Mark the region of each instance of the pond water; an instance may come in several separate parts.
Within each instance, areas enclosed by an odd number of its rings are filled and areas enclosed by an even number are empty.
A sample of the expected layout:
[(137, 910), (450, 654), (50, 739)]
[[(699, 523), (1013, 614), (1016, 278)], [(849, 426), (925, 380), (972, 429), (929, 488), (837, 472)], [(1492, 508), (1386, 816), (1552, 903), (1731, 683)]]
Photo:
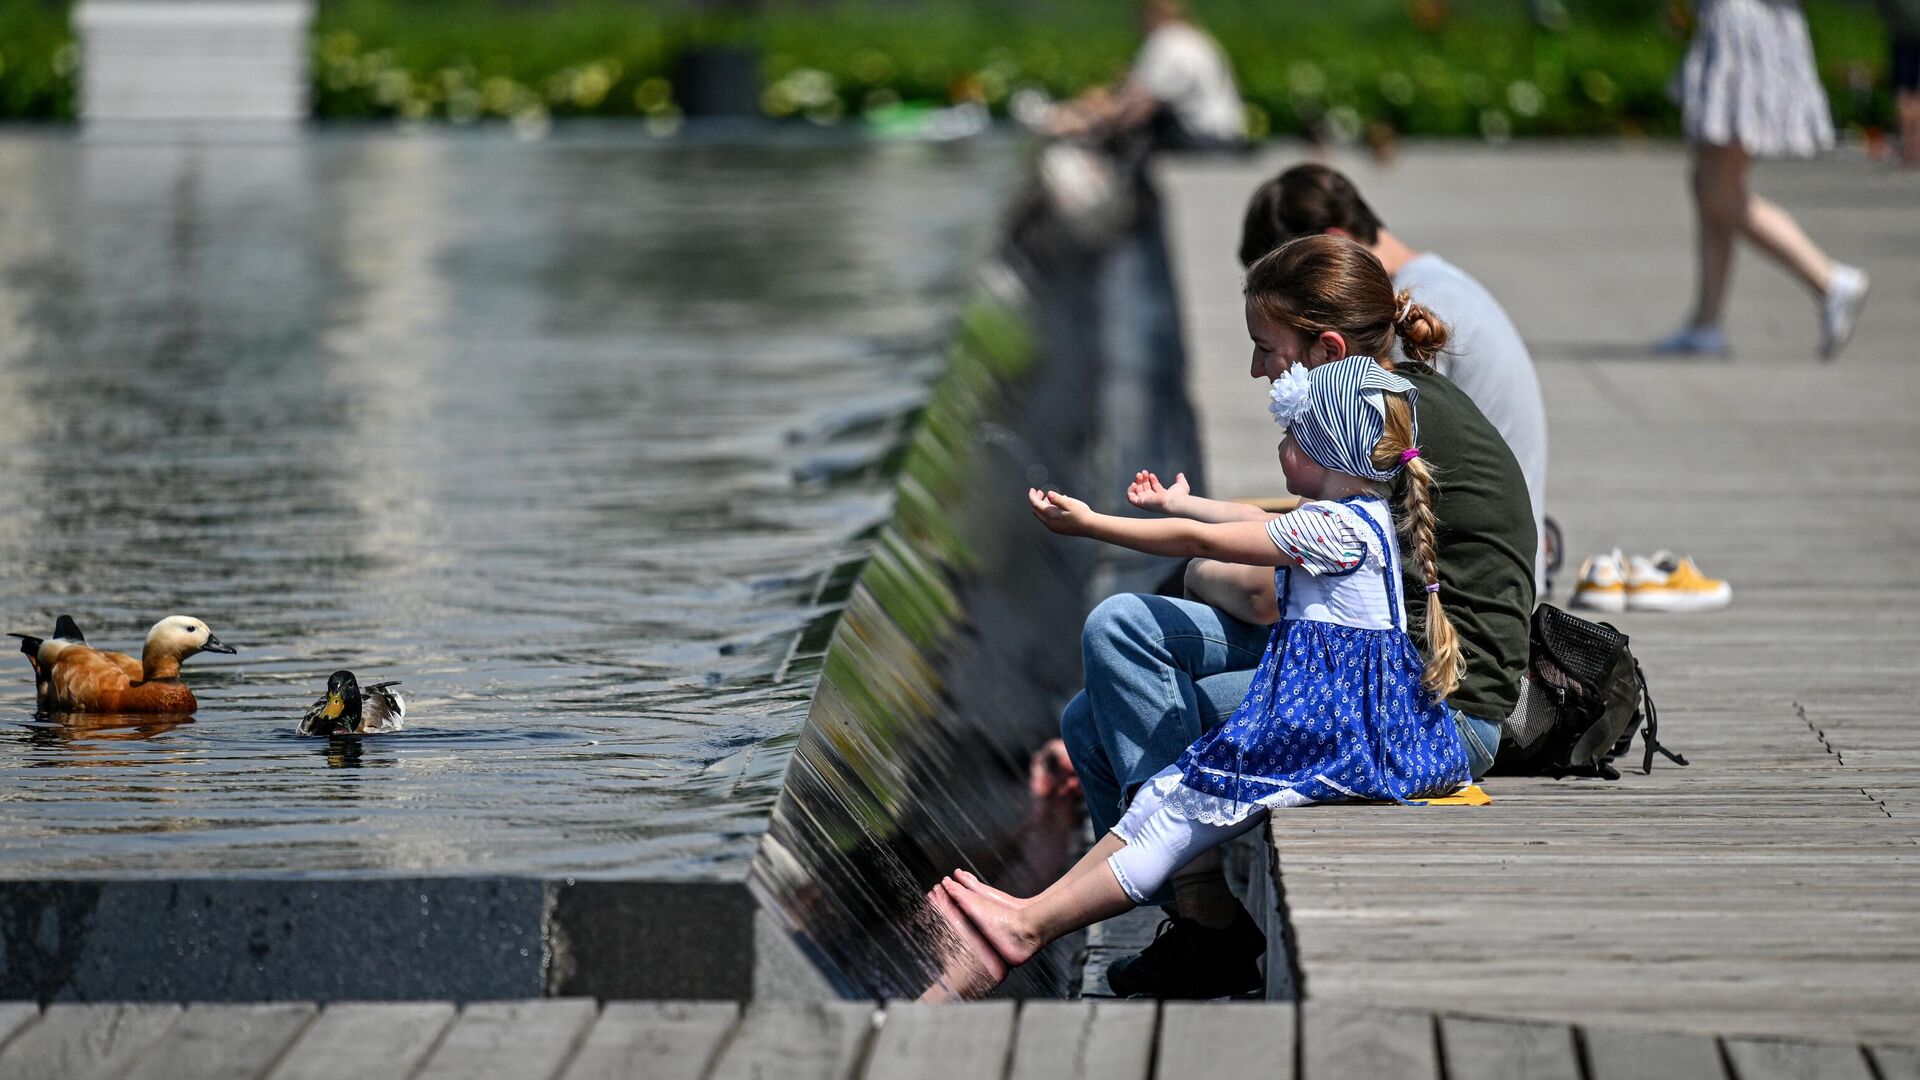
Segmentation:
[[(822, 588), (859, 556), (890, 500), (879, 466), (940, 365), (948, 325), (994, 235), (1018, 162), (1012, 145), (660, 144), (601, 130), (526, 145), (496, 135), (333, 134), (282, 147), (117, 147), (14, 132), (0, 145), (0, 629), (42, 633), (71, 613), (95, 644), (136, 653), (147, 626), (171, 612), (201, 616), (238, 656), (199, 655), (184, 669), (202, 704), (189, 723), (93, 727), (37, 719), (25, 658), (0, 668), (0, 876), (447, 873), (695, 876), (745, 864), (762, 829), (818, 669), (805, 658), (833, 614)], [(297, 717), (343, 666), (367, 680), (402, 679), (410, 700), (407, 732), (355, 742), (295, 738)]]

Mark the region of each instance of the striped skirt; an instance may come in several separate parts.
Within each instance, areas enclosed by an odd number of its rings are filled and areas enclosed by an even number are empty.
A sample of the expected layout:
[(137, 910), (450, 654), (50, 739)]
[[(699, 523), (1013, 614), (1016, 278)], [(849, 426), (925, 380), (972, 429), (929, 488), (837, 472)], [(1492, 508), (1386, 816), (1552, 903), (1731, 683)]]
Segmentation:
[(1806, 21), (1798, 3), (1791, 0), (1703, 0), (1697, 7), (1698, 23), (1690, 47), (1670, 89), (1682, 108), (1685, 135), (1691, 142), (1740, 146), (1756, 157), (1811, 157), (1834, 145), (1834, 130), (1827, 100), (1818, 78)]

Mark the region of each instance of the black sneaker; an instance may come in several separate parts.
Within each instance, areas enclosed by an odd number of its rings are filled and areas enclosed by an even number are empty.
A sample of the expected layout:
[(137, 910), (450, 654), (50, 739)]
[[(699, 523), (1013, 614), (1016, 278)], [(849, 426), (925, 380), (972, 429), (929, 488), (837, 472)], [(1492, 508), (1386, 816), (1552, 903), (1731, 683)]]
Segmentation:
[(1243, 910), (1228, 929), (1213, 929), (1177, 915), (1161, 921), (1154, 940), (1141, 953), (1115, 961), (1107, 970), (1108, 985), (1115, 996), (1186, 1000), (1201, 1000), (1263, 993), (1265, 983), (1257, 963), (1266, 950), (1266, 937)]

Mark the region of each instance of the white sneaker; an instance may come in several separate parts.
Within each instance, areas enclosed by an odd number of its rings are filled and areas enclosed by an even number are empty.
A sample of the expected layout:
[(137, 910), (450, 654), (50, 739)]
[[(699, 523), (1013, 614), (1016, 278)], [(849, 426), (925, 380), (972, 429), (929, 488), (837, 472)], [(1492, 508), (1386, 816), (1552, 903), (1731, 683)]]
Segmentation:
[(1728, 348), (1723, 330), (1717, 326), (1686, 326), (1655, 342), (1651, 347), (1654, 354), (1673, 355), (1726, 356)]
[(1625, 602), (1627, 609), (1669, 612), (1693, 612), (1715, 610), (1728, 606), (1731, 598), (1730, 583), (1706, 577), (1689, 558), (1661, 550), (1651, 557), (1633, 556), (1626, 574)]
[(1627, 574), (1624, 560), (1619, 548), (1609, 554), (1590, 556), (1583, 563), (1569, 604), (1574, 607), (1617, 613), (1626, 610)]
[(1870, 279), (1862, 269), (1844, 264), (1834, 263), (1827, 292), (1823, 302), (1819, 353), (1821, 360), (1832, 360), (1845, 346), (1855, 331), (1860, 311), (1870, 290)]

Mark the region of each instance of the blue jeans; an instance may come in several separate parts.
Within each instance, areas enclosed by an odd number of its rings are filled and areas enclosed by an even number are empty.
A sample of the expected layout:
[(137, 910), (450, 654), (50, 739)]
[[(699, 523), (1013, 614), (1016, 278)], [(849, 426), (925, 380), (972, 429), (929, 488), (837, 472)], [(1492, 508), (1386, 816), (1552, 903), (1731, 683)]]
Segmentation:
[(1482, 777), (1492, 765), (1499, 747), (1501, 727), (1499, 723), (1454, 710), (1454, 716), (1466, 748), (1472, 777), (1476, 780)]
[(1096, 838), (1113, 829), (1137, 786), (1171, 763), (1198, 737), (1228, 719), (1244, 698), (1272, 628), (1245, 623), (1204, 604), (1160, 596), (1124, 594), (1105, 599), (1088, 617), (1081, 638), (1086, 689), (1071, 701), (1061, 716), (1062, 737), (1080, 779)]
[[(1170, 764), (1201, 735), (1229, 719), (1244, 697), (1273, 628), (1242, 622), (1206, 604), (1158, 596), (1123, 593), (1103, 601), (1088, 617), (1081, 637), (1086, 688), (1069, 703), (1061, 716), (1061, 735), (1081, 782), (1095, 836), (1103, 836), (1119, 821), (1136, 787)], [(1455, 712), (1475, 779), (1490, 767), (1499, 739), (1499, 723)]]

